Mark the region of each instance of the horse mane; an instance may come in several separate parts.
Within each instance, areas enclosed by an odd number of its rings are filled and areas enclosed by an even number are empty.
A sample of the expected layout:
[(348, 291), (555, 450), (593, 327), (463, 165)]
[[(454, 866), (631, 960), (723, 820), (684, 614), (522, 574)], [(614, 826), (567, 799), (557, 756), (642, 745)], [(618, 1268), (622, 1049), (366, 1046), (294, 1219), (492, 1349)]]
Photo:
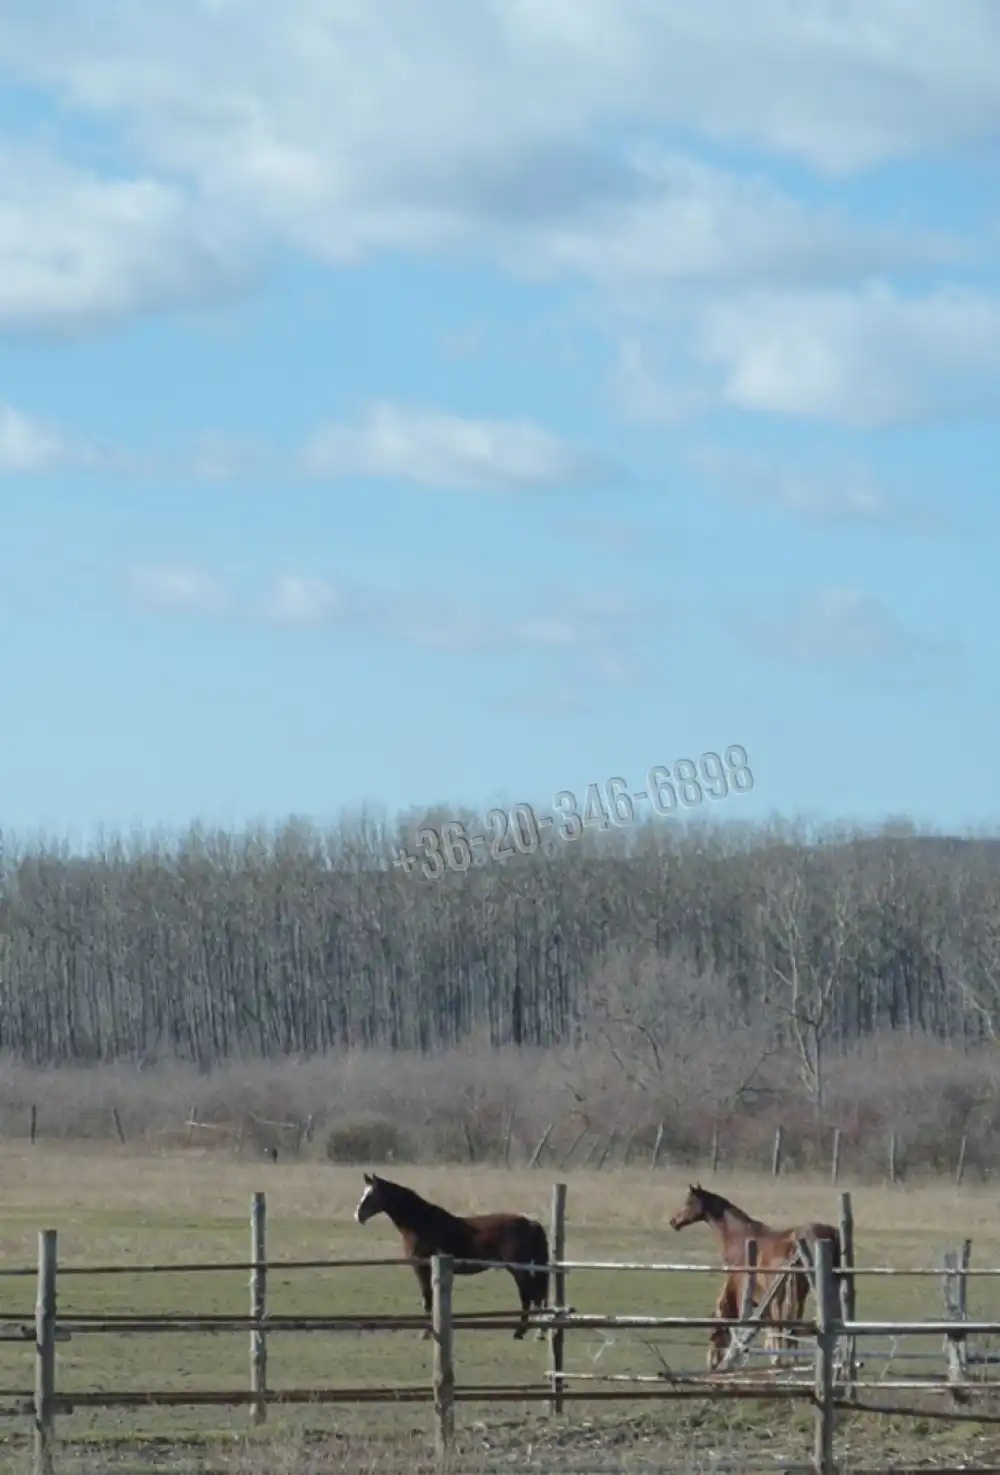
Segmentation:
[(443, 1222), (466, 1231), (468, 1227), (465, 1221), (445, 1208), (426, 1199), (412, 1188), (384, 1178), (379, 1178), (379, 1182), (384, 1189), (388, 1190), (391, 1203), (398, 1204), (404, 1211), (407, 1207), (424, 1213), (439, 1224)]
[(720, 1193), (708, 1188), (698, 1185), (698, 1191), (711, 1211), (722, 1216), (727, 1210), (737, 1217), (749, 1223), (759, 1223), (753, 1216)]

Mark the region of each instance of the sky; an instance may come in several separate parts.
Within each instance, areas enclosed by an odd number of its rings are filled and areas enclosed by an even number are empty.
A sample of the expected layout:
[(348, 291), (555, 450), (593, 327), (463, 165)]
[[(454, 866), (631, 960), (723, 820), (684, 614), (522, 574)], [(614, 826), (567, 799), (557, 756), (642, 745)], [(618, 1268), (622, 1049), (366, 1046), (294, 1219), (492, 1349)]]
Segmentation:
[(1000, 677), (994, 655), (1000, 543), (1000, 5), (985, 0), (753, 0), (687, 0), (5, 0), (0, 39), (0, 828), (86, 840), (99, 830), (335, 819), (346, 809), (534, 802), (619, 776), (635, 792), (652, 766), (742, 747), (755, 787), (702, 806), (721, 818), (807, 817), (873, 825), (892, 815), (952, 831), (1000, 824)]

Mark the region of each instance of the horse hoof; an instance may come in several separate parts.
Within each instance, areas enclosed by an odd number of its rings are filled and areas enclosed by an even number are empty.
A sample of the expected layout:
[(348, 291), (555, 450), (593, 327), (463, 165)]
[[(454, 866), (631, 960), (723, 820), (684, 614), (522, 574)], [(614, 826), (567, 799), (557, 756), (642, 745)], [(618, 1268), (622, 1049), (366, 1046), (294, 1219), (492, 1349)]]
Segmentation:
[(526, 1329), (522, 1327), (515, 1330), (513, 1334), (513, 1339), (520, 1341), (525, 1337)]

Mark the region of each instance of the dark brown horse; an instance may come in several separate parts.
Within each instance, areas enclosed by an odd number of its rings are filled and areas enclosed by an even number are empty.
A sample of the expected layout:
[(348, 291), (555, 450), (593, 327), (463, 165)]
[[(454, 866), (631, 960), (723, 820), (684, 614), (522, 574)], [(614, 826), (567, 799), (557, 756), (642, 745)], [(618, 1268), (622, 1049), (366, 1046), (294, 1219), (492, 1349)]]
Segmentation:
[[(420, 1196), (414, 1190), (375, 1175), (364, 1174), (366, 1186), (355, 1211), (356, 1222), (363, 1224), (379, 1213), (385, 1213), (402, 1236), (404, 1255), (415, 1263), (438, 1254), (452, 1256), (456, 1260), (505, 1262), (516, 1265), (549, 1265), (548, 1237), (541, 1223), (522, 1215), (502, 1212), (461, 1218)], [(549, 1277), (547, 1269), (511, 1269), (521, 1301), (521, 1325), (514, 1332), (515, 1341), (523, 1338), (528, 1328), (530, 1310), (547, 1308)], [(413, 1263), (426, 1313), (432, 1311), (431, 1265)], [(454, 1275), (482, 1274), (490, 1265), (473, 1263), (454, 1265)]]
[[(830, 1240), (834, 1269), (840, 1266), (840, 1232), (832, 1225), (816, 1221), (780, 1229), (755, 1218), (721, 1195), (699, 1185), (691, 1185), (683, 1206), (669, 1221), (675, 1231), (703, 1221), (715, 1232), (721, 1244), (724, 1267), (746, 1265), (746, 1241), (752, 1239), (756, 1242), (757, 1266), (753, 1304), (758, 1306), (795, 1252), (801, 1238), (812, 1252), (818, 1239)], [(765, 1314), (765, 1320), (802, 1320), (810, 1288), (809, 1276), (803, 1271), (791, 1272)], [(721, 1320), (737, 1320), (747, 1273), (740, 1270), (728, 1275), (717, 1300), (714, 1315)], [(720, 1326), (710, 1336), (709, 1367), (718, 1366), (729, 1340), (729, 1329)], [(769, 1329), (766, 1335), (772, 1350), (790, 1346), (792, 1336), (782, 1329)]]

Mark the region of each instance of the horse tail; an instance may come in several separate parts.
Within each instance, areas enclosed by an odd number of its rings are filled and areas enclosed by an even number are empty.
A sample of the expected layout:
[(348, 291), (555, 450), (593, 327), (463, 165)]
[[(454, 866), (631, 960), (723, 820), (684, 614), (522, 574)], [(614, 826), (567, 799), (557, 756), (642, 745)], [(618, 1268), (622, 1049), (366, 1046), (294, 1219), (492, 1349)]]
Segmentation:
[[(549, 1261), (549, 1246), (547, 1233), (542, 1223), (536, 1220), (529, 1220), (528, 1259), (530, 1263), (548, 1265)], [(543, 1269), (532, 1273), (531, 1278), (533, 1303), (540, 1307), (548, 1306), (549, 1300), (549, 1270)]]

